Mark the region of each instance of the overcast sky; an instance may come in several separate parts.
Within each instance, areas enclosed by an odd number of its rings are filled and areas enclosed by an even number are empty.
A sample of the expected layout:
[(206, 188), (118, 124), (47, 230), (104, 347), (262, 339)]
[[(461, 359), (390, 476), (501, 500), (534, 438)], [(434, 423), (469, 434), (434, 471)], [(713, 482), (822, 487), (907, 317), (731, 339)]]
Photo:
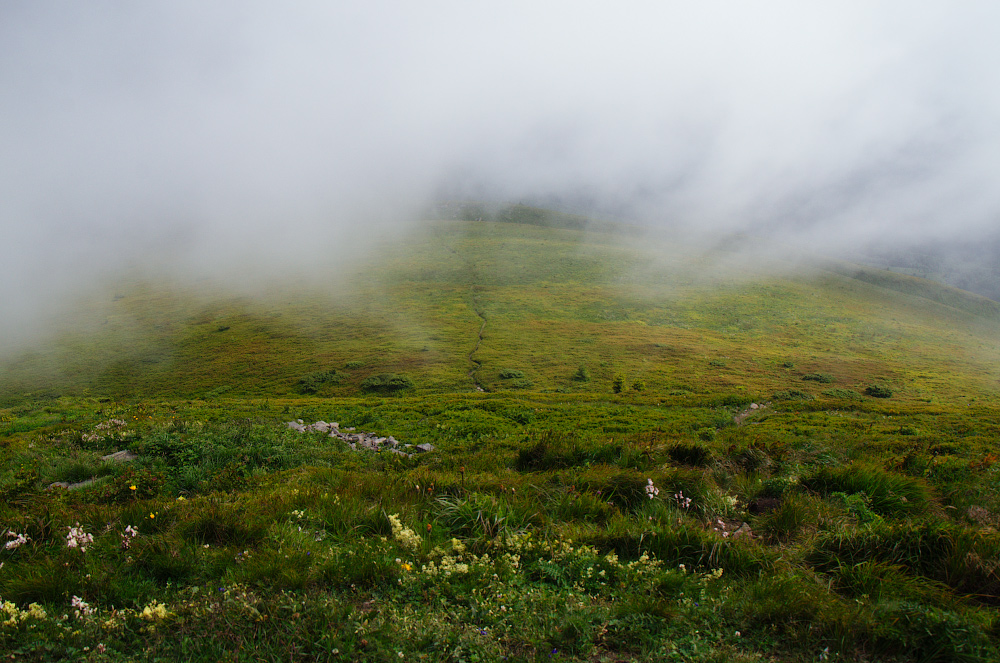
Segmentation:
[(91, 1), (6, 0), (0, 11), (0, 319), (29, 320), (40, 308), (124, 266), (275, 273), (359, 244), (374, 222), (401, 218), (434, 195), (485, 195), (512, 200), (551, 198), (590, 202), (652, 224), (720, 233), (741, 231), (809, 239), (829, 247), (891, 236), (926, 239), (990, 232), (1000, 226), (1000, 2), (543, 2), (415, 2)]

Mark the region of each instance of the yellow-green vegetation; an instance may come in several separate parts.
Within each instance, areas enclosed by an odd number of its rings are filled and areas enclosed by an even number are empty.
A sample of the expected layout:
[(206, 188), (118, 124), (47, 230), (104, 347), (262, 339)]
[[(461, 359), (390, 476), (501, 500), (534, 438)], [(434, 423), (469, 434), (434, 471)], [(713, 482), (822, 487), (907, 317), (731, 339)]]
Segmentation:
[[(511, 223), (442, 221), (380, 252), (379, 268), (324, 294), (316, 283), (261, 299), (213, 297), (191, 288), (123, 283), (105, 302), (97, 330), (67, 333), (4, 364), (0, 418), (0, 647), (16, 660), (142, 660), (993, 661), (1000, 657), (1000, 496), (997, 304), (920, 280), (842, 265), (779, 277), (734, 270), (715, 278), (652, 241), (637, 249), (624, 234)], [(405, 454), (352, 449), (346, 440), (286, 424), (328, 422), (398, 440)]]

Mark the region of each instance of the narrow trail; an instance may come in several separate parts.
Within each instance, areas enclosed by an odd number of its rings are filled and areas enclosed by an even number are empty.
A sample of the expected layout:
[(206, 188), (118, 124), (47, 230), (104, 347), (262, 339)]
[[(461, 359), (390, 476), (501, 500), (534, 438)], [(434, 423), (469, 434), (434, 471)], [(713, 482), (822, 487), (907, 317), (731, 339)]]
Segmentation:
[[(477, 392), (487, 392), (490, 391), (479, 382), (477, 374), (482, 365), (475, 357), (484, 339), (484, 333), (487, 323), (487, 317), (481, 305), (477, 294), (478, 280), (475, 265), (471, 260), (464, 259), (469, 278), (471, 307), (474, 312), (482, 321), (478, 330), (475, 344), (468, 356), (470, 367), (467, 374)], [(461, 259), (460, 253), (453, 247), (445, 243), (444, 245), (447, 250)]]
[(483, 321), (478, 331), (476, 343), (468, 357), (472, 366), (468, 372), (468, 376), (472, 381), (477, 391), (484, 392), (489, 391), (479, 382), (476, 374), (481, 367), (481, 362), (475, 359), (474, 356), (479, 349), (484, 338), (483, 333), (487, 324), (487, 318), (481, 309), (476, 303), (476, 298), (473, 294), (473, 309), (478, 317)]

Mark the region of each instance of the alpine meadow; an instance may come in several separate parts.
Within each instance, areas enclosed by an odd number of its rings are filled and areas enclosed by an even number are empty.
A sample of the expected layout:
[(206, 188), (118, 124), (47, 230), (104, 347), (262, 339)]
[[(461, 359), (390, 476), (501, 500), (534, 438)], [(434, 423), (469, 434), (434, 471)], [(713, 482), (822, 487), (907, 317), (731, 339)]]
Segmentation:
[(246, 661), (996, 661), (1000, 653), (1000, 303), (936, 282), (774, 246), (769, 270), (746, 258), (752, 234), (702, 249), (635, 227), (522, 205), (497, 208), (455, 202), (436, 206), (426, 222), (386, 238), (361, 261), (344, 245), (308, 278), (283, 281), (251, 296), (220, 283), (118, 273), (30, 345), (9, 353), (0, 365), (0, 650), (15, 660)]

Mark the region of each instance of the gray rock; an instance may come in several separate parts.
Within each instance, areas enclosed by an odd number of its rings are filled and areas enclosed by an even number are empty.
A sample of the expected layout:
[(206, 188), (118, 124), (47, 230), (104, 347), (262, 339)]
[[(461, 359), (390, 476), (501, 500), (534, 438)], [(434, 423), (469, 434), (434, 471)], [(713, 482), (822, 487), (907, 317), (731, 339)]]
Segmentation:
[(128, 462), (138, 457), (127, 449), (103, 456), (102, 455), (102, 460), (108, 462)]
[(416, 449), (422, 452), (428, 452), (433, 451), (435, 447), (429, 443), (423, 443), (425, 444), (416, 445)]

